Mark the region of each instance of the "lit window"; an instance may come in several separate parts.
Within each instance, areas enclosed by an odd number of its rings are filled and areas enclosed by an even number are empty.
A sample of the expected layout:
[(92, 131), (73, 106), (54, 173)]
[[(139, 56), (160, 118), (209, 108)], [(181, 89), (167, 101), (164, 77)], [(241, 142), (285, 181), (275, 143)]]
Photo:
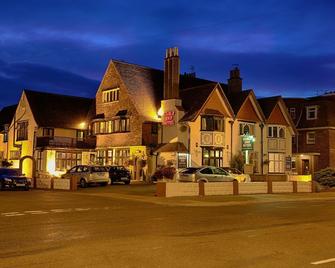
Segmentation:
[(223, 117), (211, 116), (202, 116), (201, 119), (201, 130), (204, 131), (216, 131), (223, 132), (224, 130), (224, 119)]
[(82, 161), (82, 154), (77, 152), (63, 152), (57, 151), (56, 154), (56, 170), (59, 171), (63, 171), (68, 170), (75, 166), (80, 165), (81, 165)]
[(53, 137), (54, 135), (54, 129), (52, 128), (43, 128), (43, 137)]
[(268, 154), (269, 160), (269, 173), (284, 173), (285, 171), (285, 154), (281, 153), (270, 153)]
[(306, 119), (309, 120), (313, 120), (317, 119), (317, 106), (309, 106), (307, 107), (306, 108)]
[(240, 123), (239, 128), (240, 135), (254, 135), (254, 124), (248, 123)]
[(285, 138), (285, 128), (280, 126), (269, 126), (268, 129), (268, 137), (273, 138)]
[(17, 150), (13, 150), (11, 151), (10, 152), (10, 160), (19, 160), (21, 156), (21, 152)]
[(120, 94), (120, 90), (119, 88), (115, 88), (115, 89), (106, 90), (102, 92), (103, 96), (102, 99), (103, 97), (103, 103), (106, 103), (119, 101)]
[(307, 132), (306, 135), (306, 143), (309, 144), (315, 144), (316, 136), (315, 132)]

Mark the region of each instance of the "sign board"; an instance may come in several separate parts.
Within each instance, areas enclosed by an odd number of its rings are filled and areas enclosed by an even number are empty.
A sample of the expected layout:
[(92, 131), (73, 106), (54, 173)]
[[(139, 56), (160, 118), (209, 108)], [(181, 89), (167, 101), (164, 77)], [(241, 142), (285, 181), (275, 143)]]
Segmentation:
[(163, 116), (162, 124), (167, 126), (171, 126), (175, 124), (174, 119), (175, 115), (175, 111), (167, 111), (169, 112), (165, 112)]
[(178, 157), (178, 168), (187, 168), (187, 154), (184, 153), (180, 154), (179, 152)]
[(253, 150), (254, 138), (254, 136), (250, 135), (243, 135), (242, 138), (242, 151)]

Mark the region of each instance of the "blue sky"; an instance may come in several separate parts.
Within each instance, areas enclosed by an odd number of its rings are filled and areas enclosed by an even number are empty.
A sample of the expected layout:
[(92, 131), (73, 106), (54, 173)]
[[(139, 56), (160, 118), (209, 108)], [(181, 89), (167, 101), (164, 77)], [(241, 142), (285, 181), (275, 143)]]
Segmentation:
[(13, 1), (1, 0), (0, 13), (0, 107), (17, 102), (21, 91), (25, 88), (82, 96), (94, 96), (109, 60), (114, 58), (162, 69), (165, 48), (172, 46), (179, 46), (183, 72), (188, 72), (193, 65), (198, 77), (225, 82), (228, 77), (228, 73), (233, 64), (239, 64), (243, 80), (243, 88), (253, 88), (258, 96), (282, 95), (287, 96), (312, 96), (325, 90), (335, 89), (335, 30), (335, 1), (319, 0), (303, 0), (279, 1), (275, 0), (241, 1), (224, 0), (220, 1), (155, 1), (151, 0), (135, 1), (100, 1), (48, 0)]

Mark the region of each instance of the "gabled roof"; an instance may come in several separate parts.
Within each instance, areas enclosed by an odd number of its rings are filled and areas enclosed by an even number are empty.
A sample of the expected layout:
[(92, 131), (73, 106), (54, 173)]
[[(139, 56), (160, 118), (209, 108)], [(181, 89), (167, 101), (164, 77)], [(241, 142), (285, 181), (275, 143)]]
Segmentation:
[(252, 90), (244, 90), (240, 92), (229, 92), (227, 89), (224, 91), (228, 99), (233, 110), (235, 115), (237, 115), (242, 106), (248, 97)]
[(87, 98), (70, 96), (50, 93), (34, 91), (30, 90), (23, 90), (26, 96), (30, 107), (37, 124), (39, 127), (43, 127), (64, 128), (76, 129), (80, 128), (80, 124), (83, 122), (87, 122), (94, 113), (95, 115), (94, 107), (95, 99)]
[[(138, 112), (145, 117), (153, 110), (157, 111), (160, 106), (160, 102), (163, 98), (164, 82), (164, 71), (162, 70), (152, 68), (139, 65), (116, 60), (113, 60), (109, 63), (114, 65), (120, 76), (127, 88), (129, 95), (133, 101), (133, 103), (136, 107)], [(205, 85), (206, 84), (213, 83), (215, 82), (198, 78), (185, 74), (180, 74), (180, 90), (188, 88)], [(191, 96), (191, 98), (197, 98), (197, 96)], [(183, 101), (183, 107), (184, 105), (184, 99)]]
[(184, 89), (180, 89), (180, 96), (182, 100), (183, 105), (186, 111), (185, 115), (183, 117), (180, 121), (182, 122), (189, 121), (193, 121), (198, 115), (204, 105), (212, 93), (215, 88), (218, 88), (221, 95), (226, 103), (229, 112), (233, 115), (233, 111), (219, 83), (211, 83), (203, 85)]
[(16, 111), (17, 105), (10, 105), (12, 106), (7, 106), (2, 108), (0, 111), (0, 131), (3, 131), (4, 129), (4, 125), (9, 124), (11, 124), (13, 118)]
[(279, 96), (272, 96), (274, 97), (263, 98), (259, 98), (258, 101), (266, 118), (267, 119), (268, 119), (271, 113), (275, 107), (277, 103), (281, 100), (281, 97)]

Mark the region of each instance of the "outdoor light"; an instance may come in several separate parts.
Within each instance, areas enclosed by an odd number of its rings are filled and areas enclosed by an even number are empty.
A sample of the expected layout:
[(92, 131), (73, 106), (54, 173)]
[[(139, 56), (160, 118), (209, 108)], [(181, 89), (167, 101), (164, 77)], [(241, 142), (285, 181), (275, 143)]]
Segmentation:
[(162, 107), (160, 107), (157, 113), (157, 114), (160, 119), (163, 115), (163, 111)]
[(86, 127), (86, 122), (81, 122), (79, 125), (79, 126), (81, 129), (85, 129)]

